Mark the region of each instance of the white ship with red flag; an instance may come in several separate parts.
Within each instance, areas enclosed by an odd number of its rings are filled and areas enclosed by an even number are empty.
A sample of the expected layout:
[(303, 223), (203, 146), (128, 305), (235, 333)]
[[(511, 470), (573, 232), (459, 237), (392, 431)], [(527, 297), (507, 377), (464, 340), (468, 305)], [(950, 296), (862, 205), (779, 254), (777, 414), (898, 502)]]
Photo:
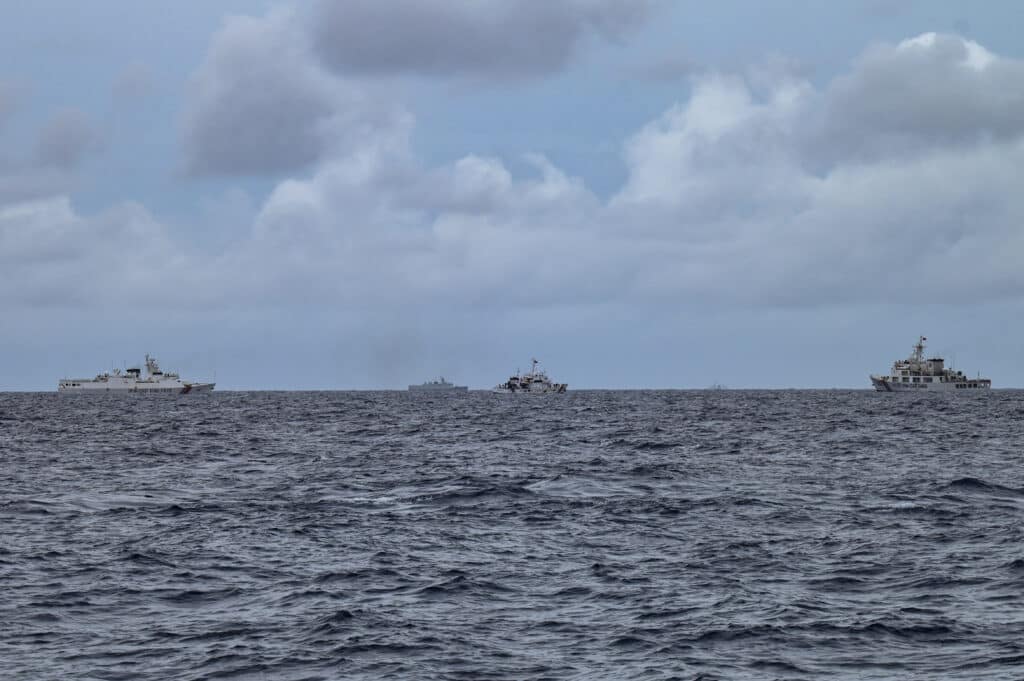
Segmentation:
[(503, 393), (523, 393), (532, 394), (565, 393), (568, 385), (564, 383), (553, 383), (543, 369), (538, 369), (538, 360), (532, 358), (532, 369), (527, 373), (522, 374), (518, 372), (510, 377), (509, 380), (495, 387), (492, 392)]
[(972, 378), (959, 371), (944, 366), (944, 359), (936, 357), (926, 359), (924, 354), (926, 337), (922, 336), (914, 346), (912, 354), (907, 359), (897, 360), (888, 375), (871, 375), (870, 379), (875, 389), (882, 392), (923, 391), (945, 391), (986, 390), (991, 388), (991, 380), (987, 378)]

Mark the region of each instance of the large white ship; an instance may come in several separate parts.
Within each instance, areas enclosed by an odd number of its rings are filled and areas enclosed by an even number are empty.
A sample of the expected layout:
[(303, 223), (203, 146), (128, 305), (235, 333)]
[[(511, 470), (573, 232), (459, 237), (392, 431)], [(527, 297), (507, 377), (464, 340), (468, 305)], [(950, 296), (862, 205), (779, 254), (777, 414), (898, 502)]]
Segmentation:
[(544, 370), (538, 370), (538, 360), (532, 358), (532, 367), (530, 372), (523, 374), (517, 373), (509, 378), (509, 380), (495, 387), (492, 392), (503, 393), (529, 393), (533, 394), (556, 393), (565, 393), (568, 385), (564, 383), (553, 383), (549, 378)]
[(123, 372), (119, 369), (101, 374), (92, 379), (63, 379), (59, 381), (58, 392), (76, 392), (85, 393), (108, 392), (132, 392), (184, 394), (213, 391), (215, 384), (211, 382), (207, 383), (183, 381), (177, 373), (162, 372), (155, 358), (145, 355), (146, 376), (143, 378), (140, 368), (127, 368)]
[(991, 388), (991, 380), (986, 378), (970, 378), (960, 371), (945, 367), (943, 358), (933, 358), (925, 359), (924, 352), (926, 338), (922, 335), (914, 346), (913, 352), (909, 358), (895, 361), (889, 375), (871, 375), (870, 379), (876, 390), (884, 392), (913, 391), (937, 391), (982, 390)]

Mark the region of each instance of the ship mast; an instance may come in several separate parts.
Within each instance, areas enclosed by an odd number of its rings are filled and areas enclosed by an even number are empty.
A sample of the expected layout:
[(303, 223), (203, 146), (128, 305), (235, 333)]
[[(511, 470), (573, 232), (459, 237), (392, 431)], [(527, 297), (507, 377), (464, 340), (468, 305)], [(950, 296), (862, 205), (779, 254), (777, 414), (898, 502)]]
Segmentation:
[(924, 336), (920, 336), (918, 341), (914, 347), (914, 351), (912, 358), (915, 362), (915, 364), (920, 365), (923, 359), (924, 349), (924, 341), (928, 340)]

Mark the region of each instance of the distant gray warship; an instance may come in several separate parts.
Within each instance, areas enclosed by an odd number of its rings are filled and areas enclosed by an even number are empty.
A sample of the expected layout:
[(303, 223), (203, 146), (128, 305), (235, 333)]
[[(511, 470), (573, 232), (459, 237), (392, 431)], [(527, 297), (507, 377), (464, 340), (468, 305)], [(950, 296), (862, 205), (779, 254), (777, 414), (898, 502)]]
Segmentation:
[(409, 385), (408, 390), (414, 392), (464, 392), (468, 391), (468, 386), (458, 386), (446, 381), (443, 376), (438, 379), (439, 380), (426, 382), (418, 385)]

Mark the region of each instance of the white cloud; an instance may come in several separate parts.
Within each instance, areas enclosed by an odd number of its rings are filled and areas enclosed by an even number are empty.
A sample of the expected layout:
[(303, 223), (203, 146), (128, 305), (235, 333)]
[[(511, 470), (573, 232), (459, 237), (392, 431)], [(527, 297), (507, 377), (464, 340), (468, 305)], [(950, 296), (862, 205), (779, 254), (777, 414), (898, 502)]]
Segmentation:
[(818, 134), (808, 139), (808, 146), (817, 150), (817, 155), (828, 160), (880, 159), (896, 155), (921, 153), (937, 146), (963, 145), (1018, 138), (1024, 131), (1024, 62), (998, 57), (976, 43), (956, 36), (929, 33), (891, 45), (878, 45), (866, 51), (849, 74), (836, 78), (823, 93), (825, 109), (815, 123)]
[(173, 245), (162, 227), (143, 207), (133, 203), (120, 204), (92, 217), (83, 217), (74, 210), (67, 197), (58, 197), (0, 205), (0, 294), (8, 303), (59, 306), (77, 305), (107, 307), (126, 303), (180, 301), (187, 288), (180, 286), (180, 278), (191, 275), (198, 262), (186, 259), (181, 250)]
[[(1009, 263), (1024, 256), (1021, 225), (1024, 203), (1015, 189), (1014, 167), (1024, 160), (1021, 131), (993, 101), (1014, 101), (1024, 85), (1020, 63), (991, 56), (982, 61), (958, 39), (932, 36), (870, 50), (852, 71), (818, 93), (807, 83), (783, 78), (759, 98), (749, 83), (737, 77), (705, 76), (696, 83), (691, 98), (639, 132), (625, 147), (630, 180), (612, 202), (622, 215), (646, 216), (647, 231), (673, 235), (675, 244), (691, 244), (678, 252), (677, 272), (649, 270), (649, 293), (709, 296), (725, 301), (793, 304), (862, 301), (969, 301), (1021, 295), (1024, 279)], [(960, 90), (975, 94), (975, 102), (936, 116), (928, 102), (957, 103)], [(896, 130), (913, 139), (914, 144), (891, 144)], [(877, 112), (875, 117), (850, 113), (854, 99), (860, 110)], [(843, 144), (836, 131), (841, 125), (851, 144)], [(920, 97), (895, 97), (896, 89)]]
[(955, 62), (977, 71), (983, 71), (995, 62), (995, 56), (976, 42), (959, 38), (954, 36), (941, 36), (933, 31), (900, 42), (897, 47), (898, 51), (906, 53), (917, 52), (928, 57), (941, 48), (949, 48)]

